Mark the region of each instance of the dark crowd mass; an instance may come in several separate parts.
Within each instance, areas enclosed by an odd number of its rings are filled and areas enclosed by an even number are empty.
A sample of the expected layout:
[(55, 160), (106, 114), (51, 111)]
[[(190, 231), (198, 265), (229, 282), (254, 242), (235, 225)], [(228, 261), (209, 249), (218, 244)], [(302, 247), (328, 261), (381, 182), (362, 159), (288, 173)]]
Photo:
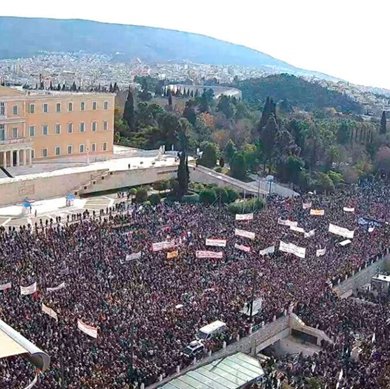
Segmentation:
[[(193, 362), (183, 356), (182, 351), (193, 340), (198, 329), (216, 320), (227, 323), (228, 333), (225, 341), (229, 344), (248, 334), (250, 330), (292, 311), (307, 324), (323, 330), (335, 343), (324, 343), (321, 352), (310, 357), (300, 355), (268, 361), (266, 369), (268, 380), (260, 387), (277, 388), (287, 383), (291, 388), (310, 388), (310, 379), (317, 379), (323, 388), (390, 388), (390, 314), (388, 300), (363, 295), (341, 300), (332, 289), (340, 281), (385, 255), (390, 241), (390, 190), (382, 184), (370, 184), (327, 196), (311, 194), (292, 199), (270, 197), (265, 209), (255, 214), (253, 220), (239, 221), (223, 207), (181, 204), (150, 206), (135, 206), (125, 201), (99, 214), (84, 213), (67, 220), (58, 219), (50, 223), (23, 227), (19, 230), (2, 229), (0, 233), (0, 285), (12, 282), (12, 287), (0, 292), (0, 318), (51, 356), (51, 368), (40, 375), (37, 388), (133, 388), (143, 382), (146, 386), (174, 373), (179, 364), (182, 368)], [(0, 360), (0, 388), (24, 388), (36, 374), (31, 364), (19, 356)], [(263, 300), (261, 311), (250, 320), (240, 312), (253, 294)], [(355, 231), (352, 242), (343, 247), (336, 243), (345, 239), (328, 231), (329, 223)], [(305, 259), (278, 250), (280, 240), (306, 248)], [(278, 219), (294, 221), (306, 231), (316, 230), (314, 236), (307, 237), (278, 223)], [(195, 258), (196, 250), (223, 251), (223, 259)], [(97, 329), (98, 335), (96, 339), (78, 329), (77, 319)], [(174, 242), (176, 248), (154, 252), (151, 244), (163, 241)], [(205, 238), (226, 239), (227, 247), (206, 247)], [(222, 348), (221, 340), (205, 342), (206, 353)], [(21, 295), (20, 286), (28, 286), (37, 282), (37, 291), (29, 295)], [(235, 235), (235, 228), (255, 232), (255, 240)], [(58, 314), (58, 322), (42, 311), (42, 302)], [(362, 352), (357, 360), (351, 357), (353, 346), (358, 340)], [(275, 254), (259, 255), (260, 250), (275, 245)], [(310, 209), (324, 210), (324, 216), (310, 216)], [(250, 246), (251, 252), (238, 251), (234, 244)], [(178, 250), (178, 257), (167, 259), (167, 251)], [(139, 259), (126, 260), (126, 255), (140, 253)], [(325, 248), (326, 254), (317, 257), (316, 250)], [(46, 291), (63, 283), (65, 287), (52, 291)], [(353, 212), (344, 212), (343, 207), (354, 208)], [(303, 209), (303, 203), (312, 205)]]

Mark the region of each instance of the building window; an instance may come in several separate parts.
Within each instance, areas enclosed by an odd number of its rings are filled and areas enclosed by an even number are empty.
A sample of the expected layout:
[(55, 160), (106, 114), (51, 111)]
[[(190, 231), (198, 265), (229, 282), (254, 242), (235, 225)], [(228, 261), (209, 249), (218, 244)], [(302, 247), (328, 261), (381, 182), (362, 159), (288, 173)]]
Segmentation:
[(106, 121), (104, 121), (103, 125), (104, 123), (104, 130), (108, 130), (108, 122)]
[(48, 104), (46, 103), (44, 104), (43, 105), (43, 111), (44, 113), (48, 113)]
[(0, 124), (0, 141), (4, 141), (5, 139), (5, 129), (3, 124)]
[(61, 150), (60, 146), (56, 146), (55, 149), (55, 154), (56, 156), (60, 156), (61, 154)]
[(35, 128), (34, 126), (30, 126), (29, 129), (29, 135), (30, 137), (34, 137), (35, 135)]
[(84, 153), (84, 151), (85, 149), (83, 144), (82, 143), (79, 147), (79, 149), (80, 153)]
[(105, 141), (103, 144), (103, 151), (107, 151), (107, 144)]
[(29, 107), (29, 113), (34, 114), (35, 112), (35, 105), (34, 104), (30, 104)]
[(73, 146), (69, 145), (67, 147), (67, 152), (68, 154), (72, 154), (72, 147)]
[(72, 123), (68, 123), (68, 133), (72, 133), (73, 131), (73, 124)]
[(85, 132), (85, 124), (86, 123), (82, 122), (80, 124), (80, 132)]
[(18, 128), (13, 128), (12, 131), (12, 135), (13, 139), (17, 139), (18, 137)]
[(31, 151), (31, 158), (34, 159), (35, 155), (35, 153), (33, 149)]
[(97, 110), (97, 102), (93, 102), (93, 110)]
[(108, 103), (106, 100), (104, 103), (104, 110), (108, 110)]
[(61, 126), (60, 124), (56, 124), (55, 129), (55, 133), (57, 134), (61, 134)]
[(85, 110), (85, 103), (83, 102), (81, 102), (80, 106), (80, 110), (83, 111)]
[(48, 135), (48, 127), (47, 125), (43, 125), (42, 128), (42, 135)]
[(96, 152), (96, 145), (94, 142), (92, 145), (92, 152)]
[(18, 115), (18, 106), (16, 105), (14, 106), (13, 107), (13, 115)]
[(0, 102), (0, 116), (5, 116), (5, 104), (4, 102)]
[(93, 132), (97, 131), (97, 122), (92, 122), (92, 131), (95, 131)]
[(47, 157), (48, 156), (48, 152), (47, 148), (43, 149), (42, 150), (42, 157)]
[(71, 112), (73, 111), (73, 103), (69, 102), (71, 103), (68, 103), (68, 111)]
[(56, 105), (56, 111), (57, 113), (61, 112), (61, 105), (62, 104), (58, 103)]

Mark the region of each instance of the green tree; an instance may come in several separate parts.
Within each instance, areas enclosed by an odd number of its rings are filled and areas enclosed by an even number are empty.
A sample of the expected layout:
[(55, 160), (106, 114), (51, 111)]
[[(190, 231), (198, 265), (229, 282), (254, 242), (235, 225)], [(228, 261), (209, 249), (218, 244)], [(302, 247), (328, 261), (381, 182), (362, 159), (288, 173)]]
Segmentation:
[(185, 107), (183, 113), (183, 117), (187, 119), (193, 126), (195, 126), (197, 117), (196, 119), (195, 102), (192, 100), (188, 100), (185, 105)]
[(262, 113), (261, 119), (258, 127), (261, 134), (262, 129), (268, 124), (269, 120), (272, 116), (276, 119), (276, 105), (273, 100), (269, 97), (267, 97), (266, 100)]
[(234, 202), (238, 199), (239, 195), (238, 192), (230, 188), (226, 188), (226, 190), (228, 197), (228, 203), (230, 203)]
[(218, 152), (217, 145), (211, 142), (203, 142), (200, 148), (203, 153), (202, 156), (199, 161), (199, 164), (209, 168), (213, 168), (216, 165)]
[(331, 179), (326, 173), (318, 172), (317, 174), (317, 178), (315, 182), (315, 186), (317, 190), (317, 191), (327, 193), (333, 192), (335, 189), (334, 183)]
[(184, 151), (183, 151), (179, 153), (179, 160), (180, 160), (178, 168), (178, 172), (177, 181), (178, 181), (177, 196), (180, 200), (188, 191), (189, 180), (188, 167), (188, 160)]
[(226, 160), (230, 163), (234, 155), (237, 151), (237, 149), (234, 143), (231, 139), (229, 139), (224, 150), (224, 155)]
[(225, 96), (227, 95), (223, 95), (219, 98), (217, 106), (217, 111), (222, 112), (225, 116), (227, 119), (231, 119), (235, 116), (236, 110), (236, 109), (230, 98), (231, 97)]
[(153, 206), (160, 204), (161, 200), (161, 198), (159, 194), (157, 193), (153, 193), (148, 197), (148, 201), (152, 204), (150, 205), (155, 205)]
[(237, 152), (233, 157), (231, 162), (230, 165), (230, 170), (232, 177), (239, 179), (243, 179), (246, 177), (247, 173), (247, 164), (245, 156), (246, 155), (242, 152)]
[(337, 132), (337, 142), (340, 144), (345, 145), (349, 142), (350, 138), (350, 129), (347, 122), (345, 121), (343, 121), (339, 126)]
[(375, 166), (377, 170), (378, 171), (382, 174), (389, 176), (390, 172), (390, 148), (386, 146), (382, 146), (378, 151), (376, 155), (375, 162)]
[(129, 89), (127, 99), (125, 103), (124, 111), (123, 116), (123, 120), (127, 123), (128, 127), (131, 131), (135, 129), (135, 120), (134, 101), (134, 97), (132, 92), (130, 88)]
[(146, 201), (148, 197), (148, 193), (146, 189), (141, 187), (142, 188), (138, 188), (136, 193), (135, 198), (136, 203), (142, 203)]
[(301, 171), (303, 170), (304, 165), (304, 161), (300, 158), (296, 156), (289, 156), (286, 161), (285, 168), (286, 176), (287, 180), (293, 183), (298, 184)]
[(387, 112), (383, 111), (381, 119), (380, 132), (382, 134), (386, 134), (387, 130), (387, 122), (386, 113)]
[(275, 140), (278, 133), (278, 126), (275, 118), (272, 114), (269, 118), (267, 123), (261, 132), (260, 137), (263, 146), (264, 160), (265, 163), (272, 164), (274, 152)]
[(201, 191), (199, 195), (199, 202), (206, 205), (210, 205), (215, 203), (217, 199), (217, 196), (215, 190), (211, 189), (205, 189)]
[(217, 187), (216, 186), (215, 191), (217, 198), (218, 203), (223, 204), (227, 204), (229, 201), (229, 196), (226, 189), (221, 187)]

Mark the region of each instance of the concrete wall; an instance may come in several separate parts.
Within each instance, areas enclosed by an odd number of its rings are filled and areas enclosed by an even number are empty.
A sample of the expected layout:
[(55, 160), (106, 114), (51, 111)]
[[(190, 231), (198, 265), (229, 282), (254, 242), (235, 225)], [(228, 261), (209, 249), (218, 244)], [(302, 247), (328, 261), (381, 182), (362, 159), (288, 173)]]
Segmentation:
[(386, 255), (386, 256), (370, 265), (364, 269), (343, 281), (338, 285), (334, 287), (334, 291), (341, 297), (349, 297), (352, 293), (355, 290), (370, 282), (372, 277), (381, 272), (390, 268), (390, 255)]
[(113, 171), (103, 180), (96, 179), (96, 184), (90, 186), (81, 192), (83, 194), (87, 194), (114, 189), (124, 188), (124, 187), (148, 184), (158, 181), (174, 178), (177, 176), (177, 166), (164, 166), (166, 167), (143, 168), (134, 169), (119, 171)]
[(5, 205), (21, 203), (26, 197), (36, 200), (40, 200), (45, 199), (65, 196), (66, 194), (75, 190), (82, 184), (88, 181), (92, 178), (100, 175), (105, 170), (95, 170), (93, 171), (83, 171), (78, 173), (66, 174), (33, 176), (29, 178), (24, 178), (22, 177), (6, 180), (0, 183), (0, 205)]

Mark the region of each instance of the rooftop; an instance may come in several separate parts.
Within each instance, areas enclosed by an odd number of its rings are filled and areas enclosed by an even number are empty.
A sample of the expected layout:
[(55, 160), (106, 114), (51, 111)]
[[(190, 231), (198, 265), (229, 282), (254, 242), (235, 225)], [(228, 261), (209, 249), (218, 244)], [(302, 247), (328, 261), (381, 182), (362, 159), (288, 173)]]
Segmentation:
[(17, 89), (13, 88), (6, 87), (0, 86), (0, 96), (20, 96), (24, 94), (23, 92)]
[(258, 360), (243, 353), (236, 353), (236, 354), (220, 359), (191, 371), (174, 379), (160, 388), (161, 389), (223, 389), (237, 389), (242, 387), (246, 384), (254, 382), (265, 374)]

